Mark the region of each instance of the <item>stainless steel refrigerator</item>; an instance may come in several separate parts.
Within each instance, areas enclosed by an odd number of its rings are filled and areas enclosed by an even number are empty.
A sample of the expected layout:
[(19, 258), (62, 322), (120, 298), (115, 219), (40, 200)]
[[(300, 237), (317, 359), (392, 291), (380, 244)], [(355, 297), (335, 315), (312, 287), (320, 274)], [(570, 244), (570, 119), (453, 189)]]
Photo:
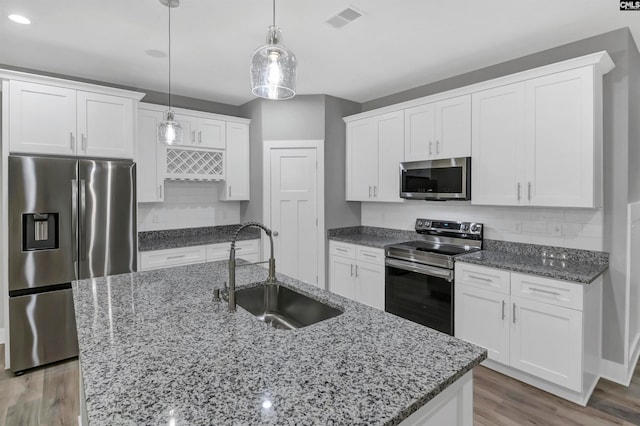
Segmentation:
[(11, 370), (15, 372), (79, 355), (71, 286), (73, 280), (136, 271), (137, 265), (135, 162), (125, 160), (109, 160), (15, 155), (9, 157), (9, 254), (9, 330)]

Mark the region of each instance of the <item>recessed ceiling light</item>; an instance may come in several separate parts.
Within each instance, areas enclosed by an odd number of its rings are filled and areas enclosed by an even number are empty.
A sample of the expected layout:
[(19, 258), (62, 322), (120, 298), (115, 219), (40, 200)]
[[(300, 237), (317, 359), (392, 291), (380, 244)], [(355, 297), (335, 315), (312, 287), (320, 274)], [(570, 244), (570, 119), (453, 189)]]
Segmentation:
[(31, 23), (31, 21), (27, 18), (21, 15), (15, 14), (13, 14), (8, 16), (8, 18), (14, 22), (26, 25)]

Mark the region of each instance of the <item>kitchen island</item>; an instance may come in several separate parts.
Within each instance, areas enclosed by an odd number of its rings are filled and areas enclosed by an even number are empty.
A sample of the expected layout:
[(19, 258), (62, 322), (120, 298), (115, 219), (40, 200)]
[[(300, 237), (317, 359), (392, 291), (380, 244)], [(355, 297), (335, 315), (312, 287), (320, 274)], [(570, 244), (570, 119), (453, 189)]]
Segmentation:
[[(278, 274), (278, 278), (284, 285), (344, 311), (341, 315), (297, 330), (278, 330), (267, 325), (239, 306), (236, 313), (228, 313), (226, 301), (213, 301), (213, 288), (222, 288), (227, 278), (227, 262), (200, 264), (77, 281), (72, 284), (78, 333), (85, 422), (92, 425), (115, 424), (398, 424), (402, 422), (417, 424), (436, 411), (434, 419), (458, 415), (471, 425), (471, 369), (487, 357), (485, 350), (441, 333)], [(237, 267), (236, 280), (238, 286), (264, 280), (267, 274), (265, 269), (255, 266)]]

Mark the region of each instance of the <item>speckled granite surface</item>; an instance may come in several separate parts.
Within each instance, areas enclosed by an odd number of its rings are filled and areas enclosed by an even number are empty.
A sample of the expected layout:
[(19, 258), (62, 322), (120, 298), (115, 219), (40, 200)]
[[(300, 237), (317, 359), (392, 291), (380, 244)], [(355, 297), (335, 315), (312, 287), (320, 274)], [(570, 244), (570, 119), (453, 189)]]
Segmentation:
[(455, 257), (456, 262), (463, 262), (541, 276), (556, 279), (586, 284), (590, 283), (608, 269), (608, 253), (593, 251), (507, 242), (484, 239), (484, 250)]
[[(210, 227), (190, 228), (156, 231), (138, 232), (138, 251), (148, 251), (202, 245), (221, 243), (232, 241), (233, 234), (240, 225), (230, 225)], [(253, 228), (247, 228), (238, 236), (238, 240), (260, 239), (260, 230)]]
[(328, 238), (331, 240), (360, 245), (378, 248), (383, 248), (387, 245), (420, 239), (420, 235), (413, 231), (402, 230), (364, 226), (357, 226), (341, 228), (329, 229), (327, 233)]
[[(261, 322), (240, 307), (236, 313), (228, 313), (225, 302), (212, 302), (212, 288), (221, 288), (227, 277), (226, 262), (214, 262), (73, 282), (73, 290), (88, 416), (91, 425), (176, 424), (226, 424), (230, 425), (277, 424), (375, 424), (396, 425), (485, 358), (487, 351), (441, 333), (280, 275), (284, 284), (345, 310), (342, 315), (298, 330), (276, 330)], [(255, 265), (237, 269), (238, 285), (265, 279), (266, 271)]]

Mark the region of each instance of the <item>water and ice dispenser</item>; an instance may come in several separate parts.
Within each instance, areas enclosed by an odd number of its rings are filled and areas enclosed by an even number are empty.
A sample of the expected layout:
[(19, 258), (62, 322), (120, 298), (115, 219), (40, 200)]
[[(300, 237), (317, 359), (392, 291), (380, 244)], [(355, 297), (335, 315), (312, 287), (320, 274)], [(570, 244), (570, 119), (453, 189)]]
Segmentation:
[(59, 213), (29, 213), (23, 215), (23, 236), (22, 240), (23, 244), (23, 251), (44, 250), (59, 248), (58, 231)]

